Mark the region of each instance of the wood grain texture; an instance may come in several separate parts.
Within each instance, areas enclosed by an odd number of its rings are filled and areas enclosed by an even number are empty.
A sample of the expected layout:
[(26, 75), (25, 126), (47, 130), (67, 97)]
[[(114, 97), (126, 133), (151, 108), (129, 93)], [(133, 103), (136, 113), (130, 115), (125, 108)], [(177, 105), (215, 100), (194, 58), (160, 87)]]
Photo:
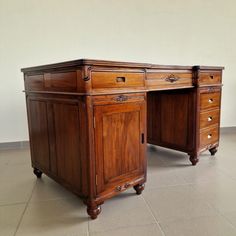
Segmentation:
[(175, 70), (165, 71), (151, 70), (147, 70), (147, 75), (146, 86), (150, 89), (165, 89), (182, 88), (191, 87), (193, 86), (192, 77), (192, 72), (190, 71), (181, 71)]
[(117, 104), (106, 106), (95, 106), (95, 131), (96, 149), (97, 181), (97, 192), (98, 194), (110, 188), (114, 191), (121, 191), (122, 189), (121, 185), (124, 184), (128, 187), (132, 185), (128, 180), (139, 176), (144, 173), (144, 155), (142, 147), (145, 143), (141, 136), (144, 135), (144, 129), (145, 129), (143, 120), (145, 111), (144, 108), (144, 100), (140, 103), (132, 104), (133, 103), (122, 104)]
[(200, 106), (201, 110), (209, 109), (214, 108), (218, 108), (220, 105), (220, 92), (215, 92), (211, 93), (201, 93), (200, 98)]
[(205, 129), (200, 132), (200, 147), (204, 147), (210, 144), (214, 144), (214, 143), (218, 142), (219, 138), (219, 132), (218, 125), (214, 126), (210, 126), (209, 128)]
[(179, 91), (175, 90), (175, 91), (152, 92), (148, 94), (147, 98), (148, 122), (147, 120), (148, 132), (148, 142), (154, 144), (166, 147), (173, 148), (177, 150), (189, 152), (193, 147), (193, 141), (191, 138), (194, 132), (193, 127), (193, 98), (192, 89), (187, 90)]
[(143, 72), (139, 72), (113, 71), (91, 71), (92, 88), (96, 89), (113, 88), (135, 87), (144, 87), (145, 83), (144, 82), (145, 78)]
[(200, 129), (202, 129), (208, 127), (212, 125), (219, 124), (220, 116), (220, 112), (219, 108), (216, 109), (204, 111), (200, 113)]
[(221, 73), (222, 75), (221, 71), (208, 71), (200, 73), (199, 79), (199, 83), (200, 87), (202, 85), (214, 85), (221, 84)]
[(213, 156), (216, 152), (219, 142), (220, 110), (222, 73), (222, 67), (190, 66), (169, 66), (146, 63), (131, 63), (110, 61), (82, 59), (72, 61), (22, 69), (24, 76), (32, 165), (34, 173), (39, 179), (44, 173), (83, 199), (87, 207), (87, 212), (92, 219), (96, 219), (105, 200), (133, 187), (137, 194), (141, 194), (144, 189), (147, 165), (146, 156), (146, 142), (185, 152), (190, 156), (190, 160), (194, 166), (199, 160), (199, 153), (208, 149)]

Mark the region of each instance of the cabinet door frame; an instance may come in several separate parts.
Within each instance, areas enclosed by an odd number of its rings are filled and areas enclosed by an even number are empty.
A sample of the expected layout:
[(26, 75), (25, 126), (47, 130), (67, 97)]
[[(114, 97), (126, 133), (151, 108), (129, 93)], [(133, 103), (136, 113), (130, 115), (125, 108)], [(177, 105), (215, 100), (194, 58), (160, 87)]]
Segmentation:
[[(94, 105), (94, 122), (95, 152), (95, 158), (96, 174), (95, 172), (96, 180), (96, 191), (97, 195), (106, 192), (110, 192), (113, 187), (114, 192), (116, 187), (122, 185), (120, 184), (128, 183), (131, 187), (133, 180), (141, 177), (146, 179), (146, 119), (146, 101), (144, 100), (139, 102), (121, 103), (117, 103), (106, 105), (108, 104), (100, 105)], [(104, 181), (103, 173), (104, 169), (104, 165), (103, 162), (104, 158), (103, 145), (103, 128), (102, 124), (104, 115), (124, 113), (127, 112), (135, 112), (135, 111), (139, 112), (139, 161), (138, 165), (139, 165), (138, 169), (129, 173), (122, 175), (116, 177), (114, 181), (107, 184)]]

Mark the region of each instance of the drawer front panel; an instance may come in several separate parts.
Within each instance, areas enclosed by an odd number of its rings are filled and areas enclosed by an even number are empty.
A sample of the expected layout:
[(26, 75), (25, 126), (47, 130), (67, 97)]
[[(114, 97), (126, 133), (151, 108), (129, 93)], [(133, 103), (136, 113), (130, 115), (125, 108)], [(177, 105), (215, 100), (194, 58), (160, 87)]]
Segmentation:
[(44, 76), (44, 82), (45, 88), (54, 91), (67, 91), (76, 92), (77, 88), (77, 72), (75, 71), (71, 72), (67, 72), (51, 73), (45, 73)]
[(145, 85), (145, 76), (143, 72), (128, 72), (98, 71), (91, 71), (92, 88), (97, 89), (116, 88), (137, 87), (144, 87)]
[(217, 142), (218, 142), (219, 136), (219, 130), (218, 126), (214, 126), (207, 129), (206, 129), (201, 132), (200, 133), (200, 147), (204, 147), (208, 145), (213, 144)]
[(69, 72), (60, 72), (46, 73), (38, 75), (27, 75), (25, 78), (25, 89), (31, 91), (50, 91), (71, 92), (76, 92), (77, 90), (77, 73), (76, 71), (73, 71)]
[(205, 111), (207, 112), (201, 112), (200, 117), (200, 129), (205, 128), (211, 125), (218, 124), (219, 124), (220, 113), (219, 109), (215, 109), (217, 110)]
[(201, 72), (199, 78), (199, 85), (208, 85), (217, 84), (221, 84), (221, 73), (219, 72)]
[(27, 76), (26, 74), (25, 79), (25, 89), (27, 90), (38, 91), (42, 91), (44, 88), (44, 78), (43, 74), (38, 74), (40, 75), (33, 75)]
[(216, 108), (220, 106), (220, 92), (215, 92), (213, 93), (202, 93), (200, 96), (200, 108), (201, 110), (205, 109)]
[(109, 95), (105, 95), (93, 96), (93, 104), (95, 105), (112, 104), (121, 103), (138, 102), (143, 102), (145, 99), (145, 94), (143, 93), (136, 93), (132, 94), (121, 94)]
[(149, 71), (148, 73), (147, 71), (147, 80), (146, 82), (148, 87), (150, 88), (157, 89), (155, 88), (166, 89), (182, 88), (188, 87), (192, 87), (192, 73), (190, 72), (174, 72), (170, 71), (158, 72)]

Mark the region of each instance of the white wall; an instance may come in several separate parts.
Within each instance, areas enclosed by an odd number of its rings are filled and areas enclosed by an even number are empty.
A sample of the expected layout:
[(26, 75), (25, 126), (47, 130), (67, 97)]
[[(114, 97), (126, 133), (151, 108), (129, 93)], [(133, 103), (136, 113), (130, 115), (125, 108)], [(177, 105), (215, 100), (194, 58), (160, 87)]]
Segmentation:
[(27, 140), (28, 136), (24, 95), (22, 92), (23, 88), (23, 77), (19, 68), (80, 58), (86, 58), (146, 62), (161, 64), (168, 64), (191, 65), (197, 64), (206, 65), (220, 65), (225, 66), (222, 108), (222, 126), (236, 126), (236, 82), (235, 78), (236, 60), (236, 4), (235, 0), (178, 0), (86, 0), (0, 0), (0, 142)]

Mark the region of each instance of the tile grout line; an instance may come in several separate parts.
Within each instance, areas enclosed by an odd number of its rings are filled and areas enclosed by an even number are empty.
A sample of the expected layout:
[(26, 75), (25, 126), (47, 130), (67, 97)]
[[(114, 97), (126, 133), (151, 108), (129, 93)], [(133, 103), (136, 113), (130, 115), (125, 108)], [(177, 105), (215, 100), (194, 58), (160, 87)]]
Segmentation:
[(207, 201), (207, 204), (214, 209), (215, 209), (219, 216), (220, 216), (224, 219), (235, 229), (236, 229), (236, 228), (231, 222), (231, 221), (226, 218), (223, 214), (222, 212), (221, 214), (221, 211), (212, 205), (211, 204), (211, 203)]
[(13, 236), (16, 236), (17, 231), (18, 231), (22, 221), (27, 208), (28, 208), (29, 203), (32, 197), (34, 190), (35, 190), (37, 181), (35, 181), (35, 183), (29, 198), (24, 209), (22, 214), (18, 223), (15, 231)]
[(89, 223), (90, 218), (88, 216), (87, 227), (87, 235), (90, 236)]
[(2, 207), (11, 206), (22, 205), (28, 203), (26, 202), (17, 202), (15, 203), (1, 204), (0, 205), (0, 209)]
[(143, 196), (140, 197), (142, 197), (144, 201), (147, 206), (147, 207), (154, 219), (161, 232), (163, 236), (165, 236), (165, 235), (164, 231), (163, 231), (161, 226), (156, 218), (149, 205)]

